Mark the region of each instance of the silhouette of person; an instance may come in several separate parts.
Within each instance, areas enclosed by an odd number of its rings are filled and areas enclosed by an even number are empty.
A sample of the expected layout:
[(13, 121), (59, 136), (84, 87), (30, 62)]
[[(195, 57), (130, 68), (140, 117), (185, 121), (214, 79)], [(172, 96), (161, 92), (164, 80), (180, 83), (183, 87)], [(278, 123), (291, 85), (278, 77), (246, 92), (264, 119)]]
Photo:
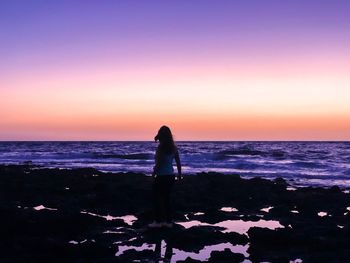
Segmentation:
[(170, 196), (175, 180), (175, 175), (173, 165), (173, 161), (175, 158), (178, 173), (177, 177), (180, 181), (182, 178), (181, 164), (179, 154), (170, 129), (166, 126), (162, 126), (155, 137), (155, 141), (159, 141), (155, 156), (155, 164), (152, 175), (154, 179), (153, 186), (153, 200), (154, 218), (154, 222), (148, 225), (150, 227), (167, 227), (171, 228), (173, 226), (172, 222), (170, 202)]

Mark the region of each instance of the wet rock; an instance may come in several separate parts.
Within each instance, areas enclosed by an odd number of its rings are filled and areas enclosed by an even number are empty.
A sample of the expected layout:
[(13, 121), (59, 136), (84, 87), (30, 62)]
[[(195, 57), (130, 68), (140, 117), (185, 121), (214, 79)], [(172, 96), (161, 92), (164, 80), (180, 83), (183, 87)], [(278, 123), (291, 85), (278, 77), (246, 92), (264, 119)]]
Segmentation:
[(336, 193), (341, 193), (342, 192), (340, 188), (337, 186), (332, 186), (329, 190), (331, 191), (329, 192)]
[(150, 229), (143, 233), (143, 239), (130, 243), (133, 244), (152, 243), (156, 243), (161, 240), (165, 240), (168, 244), (181, 250), (189, 251), (193, 252), (197, 252), (207, 245), (229, 242), (233, 244), (245, 244), (248, 242), (248, 238), (244, 235), (241, 235), (237, 233), (222, 233), (219, 227), (202, 226), (200, 227), (192, 227), (188, 229), (185, 229), (181, 227), (176, 227), (172, 229)]
[[(227, 220), (241, 220), (257, 222), (261, 219), (279, 221), (285, 228), (274, 230), (252, 227), (248, 232), (248, 236), (235, 233), (223, 233), (221, 228), (208, 226), (185, 228), (177, 224), (171, 229), (150, 230), (145, 226), (152, 221), (152, 178), (136, 173), (103, 173), (91, 168), (83, 169), (50, 169), (34, 166), (29, 163), (25, 165), (0, 165), (0, 213), (1, 235), (4, 242), (0, 243), (2, 262), (39, 262), (56, 260), (63, 261), (121, 262), (159, 260), (159, 255), (150, 249), (143, 251), (128, 251), (116, 259), (115, 254), (119, 245), (129, 245), (140, 246), (145, 243), (154, 244), (166, 243), (169, 247), (190, 252), (198, 252), (206, 246), (227, 243), (245, 245), (249, 243), (249, 259), (254, 262), (288, 262), (299, 257), (306, 262), (346, 262), (350, 256), (349, 246), (350, 238), (350, 212), (345, 208), (350, 207), (350, 195), (342, 192), (338, 187), (325, 188), (315, 187), (298, 188), (294, 191), (286, 191), (287, 182), (280, 178), (271, 181), (261, 178), (243, 179), (236, 175), (226, 175), (215, 173), (204, 173), (188, 176), (182, 181), (175, 184), (172, 201), (175, 221), (199, 220), (209, 224), (213, 224)], [(210, 259), (214, 262), (231, 262), (243, 256), (227, 250), (223, 252), (213, 252)], [(115, 216), (133, 215), (137, 217), (136, 222), (128, 224)], [(239, 210), (235, 212), (224, 212), (219, 210), (223, 207), (234, 207)], [(32, 209), (41, 205), (55, 210), (38, 210)], [(269, 212), (263, 213), (260, 208), (273, 207)], [(323, 218), (318, 215), (320, 211), (328, 213)], [(198, 215), (193, 214), (200, 211), (205, 213)], [(197, 262), (188, 258), (186, 262)]]
[(234, 253), (229, 250), (230, 249), (226, 249), (223, 251), (213, 251), (210, 256), (209, 262), (228, 262), (232, 263), (237, 262), (241, 262), (244, 260), (244, 256), (241, 254)]
[(156, 254), (152, 249), (148, 249), (140, 251), (136, 251), (132, 249), (124, 252), (118, 259), (121, 262), (135, 262), (139, 261), (143, 262), (151, 260), (157, 261), (161, 260), (161, 257)]
[(193, 259), (189, 257), (187, 258), (183, 261), (178, 261), (178, 263), (196, 263), (201, 262), (203, 261)]
[(283, 178), (279, 177), (275, 179), (274, 182), (279, 185), (286, 186), (287, 186), (287, 183)]

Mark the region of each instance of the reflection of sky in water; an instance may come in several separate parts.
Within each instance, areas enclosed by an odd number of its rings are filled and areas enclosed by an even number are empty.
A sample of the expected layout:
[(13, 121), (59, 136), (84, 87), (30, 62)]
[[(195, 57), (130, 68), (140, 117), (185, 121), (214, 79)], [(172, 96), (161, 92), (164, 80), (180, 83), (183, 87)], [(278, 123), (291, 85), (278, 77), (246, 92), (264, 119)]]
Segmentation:
[(283, 228), (285, 227), (278, 222), (279, 221), (271, 220), (265, 220), (261, 219), (259, 221), (253, 222), (255, 221), (232, 220), (227, 220), (214, 224), (205, 223), (197, 220), (195, 220), (184, 222), (179, 222), (177, 223), (181, 225), (187, 229), (194, 226), (211, 226), (220, 227), (224, 228), (223, 232), (225, 233), (232, 232), (236, 232), (240, 234), (247, 234), (247, 231), (252, 227), (268, 228), (269, 229), (274, 230), (278, 228)]
[(118, 219), (123, 220), (126, 224), (131, 225), (138, 219), (133, 215), (128, 215), (117, 217), (109, 215), (104, 216), (102, 215), (97, 214), (85, 211), (82, 211), (79, 213), (86, 214), (97, 217), (103, 218), (108, 221), (116, 220)]
[[(67, 243), (75, 245), (82, 244), (88, 241), (89, 240), (85, 239), (81, 241), (78, 241), (72, 240)], [(89, 241), (94, 242), (96, 241), (93, 239)]]
[(239, 210), (233, 207), (222, 207), (220, 210), (224, 212), (236, 212)]
[(192, 215), (199, 216), (200, 215), (204, 215), (204, 213), (202, 212), (197, 212)]
[(328, 213), (326, 212), (319, 212), (318, 215), (320, 217), (324, 217), (328, 215)]
[(223, 251), (228, 248), (231, 252), (239, 254), (243, 254), (245, 257), (249, 257), (249, 255), (247, 251), (249, 247), (249, 245), (233, 245), (230, 243), (221, 243), (221, 244), (206, 246), (197, 253), (191, 252), (186, 252), (181, 250), (175, 249), (173, 249), (173, 253), (174, 253), (171, 259), (171, 262), (176, 262), (181, 260), (185, 260), (188, 256), (189, 257), (196, 260), (207, 261), (210, 257), (211, 252), (216, 251)]
[[(189, 257), (196, 260), (206, 261), (210, 258), (210, 254), (214, 251), (223, 251), (228, 248), (231, 252), (241, 254), (245, 257), (250, 257), (247, 251), (250, 245), (233, 245), (227, 242), (228, 243), (222, 243), (214, 245), (204, 246), (198, 253), (185, 251), (175, 248), (173, 248), (169, 257), (171, 263), (184, 260)], [(115, 256), (121, 256), (125, 251), (132, 250), (138, 251), (151, 250), (155, 252), (156, 248), (155, 244), (144, 243), (140, 246), (132, 246), (122, 245), (118, 246), (117, 252), (116, 252)], [(163, 258), (167, 256), (166, 250), (169, 249), (166, 243), (163, 239), (160, 245), (159, 257)], [(249, 260), (245, 260), (246, 263), (250, 262)]]
[(55, 211), (53, 210), (57, 210), (59, 209), (46, 207), (42, 205), (38, 205), (40, 206), (33, 207), (33, 209), (38, 211), (43, 210), (50, 210)]
[[(118, 242), (114, 244), (119, 244), (115, 256), (121, 256), (125, 251), (132, 250), (139, 251), (150, 250), (159, 255), (153, 255), (158, 258), (160, 257), (171, 262), (175, 262), (183, 260), (189, 257), (195, 260), (207, 261), (210, 257), (210, 254), (214, 251), (223, 251), (227, 249), (234, 253), (242, 254), (246, 259), (242, 262), (246, 263), (250, 263), (248, 251), (249, 244), (243, 245), (234, 245), (229, 242), (205, 246), (197, 252), (189, 252), (175, 248), (169, 247), (165, 240), (163, 240), (157, 244), (145, 243), (139, 246), (129, 245), (123, 245)], [(184, 222), (176, 222), (186, 228), (194, 226), (214, 226), (223, 228), (222, 232), (226, 233), (231, 232), (236, 232), (240, 234), (246, 234), (250, 227), (257, 227), (268, 228), (272, 230), (284, 227), (277, 221), (260, 219), (259, 221), (228, 220), (213, 224), (206, 223), (196, 220)], [(222, 207), (221, 211), (234, 212), (238, 210), (231, 207)], [(106, 231), (103, 233), (121, 233), (116, 229), (113, 231)], [(94, 216), (104, 217), (107, 220), (104, 216), (93, 214), (94, 213), (84, 212)], [(194, 215), (202, 215), (205, 213), (199, 212), (194, 213)], [(136, 240), (136, 238), (133, 238), (127, 241)]]
[(140, 251), (147, 250), (152, 250), (154, 251), (156, 246), (155, 244), (151, 244), (145, 243), (140, 246), (130, 246), (124, 245), (118, 246), (118, 250), (115, 255), (115, 256), (119, 256), (123, 254), (125, 251), (130, 250)]
[(268, 213), (273, 207), (271, 206), (269, 207), (268, 207), (260, 209), (260, 211)]
[[(139, 237), (135, 236), (125, 241), (114, 242), (117, 249), (115, 255), (117, 257), (122, 256), (126, 251), (133, 250), (136, 252), (147, 251), (145, 250), (153, 251), (154, 255), (149, 257), (150, 259), (155, 258), (158, 260), (163, 259), (159, 262), (176, 262), (186, 260), (186, 258), (191, 258), (195, 260), (207, 261), (213, 251), (223, 251), (227, 249), (233, 253), (242, 254), (245, 258), (241, 263), (250, 263), (248, 250), (249, 248), (249, 243), (242, 245), (235, 245), (228, 242), (205, 246), (197, 252), (191, 252), (172, 247), (164, 240), (159, 241), (157, 244), (149, 243), (144, 243), (141, 245), (126, 245), (125, 242), (129, 242), (137, 240)], [(224, 233), (235, 232), (241, 234), (246, 234), (250, 227), (254, 227), (267, 228), (272, 230), (285, 227), (277, 221), (273, 220), (266, 220), (260, 219), (259, 221), (227, 220), (214, 224), (205, 223), (197, 220), (194, 220), (186, 222), (179, 222), (177, 223), (187, 228), (194, 226), (214, 226), (223, 228), (222, 232)], [(135, 216), (131, 215), (116, 217), (108, 215), (106, 216), (85, 211), (81, 211), (81, 213), (102, 218), (108, 220), (122, 219), (129, 224), (132, 225), (137, 218)], [(123, 227), (114, 227), (113, 229), (104, 231), (103, 234), (123, 234)], [(89, 240), (85, 239), (80, 241), (76, 240), (72, 240), (67, 243), (74, 245), (78, 245), (87, 242), (95, 242), (95, 240)], [(236, 209), (232, 207), (223, 207), (220, 211), (236, 212)], [(290, 260), (290, 262), (302, 262), (301, 259)], [(203, 215), (203, 212), (195, 212), (194, 215)], [(263, 210), (269, 211), (272, 207), (268, 207)], [(337, 225), (338, 228), (342, 228), (345, 226)], [(345, 208), (350, 211), (350, 207)]]

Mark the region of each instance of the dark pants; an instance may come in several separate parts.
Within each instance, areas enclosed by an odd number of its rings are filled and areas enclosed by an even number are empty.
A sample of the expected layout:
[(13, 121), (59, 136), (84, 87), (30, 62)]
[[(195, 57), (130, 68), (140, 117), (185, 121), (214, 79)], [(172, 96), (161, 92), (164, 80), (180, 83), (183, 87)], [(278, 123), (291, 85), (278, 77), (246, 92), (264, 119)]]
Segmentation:
[(155, 222), (171, 222), (172, 218), (171, 219), (171, 214), (170, 199), (171, 191), (173, 187), (175, 180), (175, 176), (171, 175), (160, 175), (162, 176), (158, 176), (154, 179), (153, 190), (153, 197)]

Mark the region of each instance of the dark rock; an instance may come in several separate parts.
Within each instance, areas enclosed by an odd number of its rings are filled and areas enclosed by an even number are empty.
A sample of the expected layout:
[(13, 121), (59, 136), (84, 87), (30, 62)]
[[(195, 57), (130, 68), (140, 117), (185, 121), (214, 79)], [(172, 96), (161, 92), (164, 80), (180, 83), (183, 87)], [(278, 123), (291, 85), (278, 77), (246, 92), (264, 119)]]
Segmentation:
[[(208, 224), (213, 224), (227, 220), (241, 220), (257, 222), (262, 219), (279, 221), (285, 228), (274, 230), (252, 227), (248, 232), (248, 236), (235, 233), (223, 233), (221, 228), (211, 226), (186, 228), (177, 224), (171, 229), (150, 230), (146, 226), (152, 219), (152, 178), (138, 173), (103, 173), (91, 168), (83, 169), (48, 169), (28, 164), (22, 165), (0, 165), (0, 221), (2, 242), (0, 242), (1, 262), (45, 262), (49, 261), (104, 262), (155, 261), (159, 260), (159, 255), (150, 249), (142, 251), (128, 250), (119, 257), (114, 257), (119, 245), (141, 246), (145, 243), (154, 244), (166, 243), (167, 247), (187, 251), (198, 252), (206, 246), (229, 242), (234, 245), (239, 244), (244, 245), (249, 243), (249, 259), (254, 262), (268, 261), (273, 262), (286, 262), (298, 258), (308, 262), (347, 262), (350, 255), (349, 247), (350, 237), (350, 213), (346, 213), (346, 207), (350, 207), (350, 195), (343, 193), (337, 186), (329, 189), (317, 187), (299, 188), (295, 191), (286, 191), (287, 183), (281, 177), (271, 181), (261, 178), (243, 179), (236, 175), (225, 175), (217, 173), (202, 173), (185, 177), (184, 180), (175, 184), (172, 201), (175, 221), (186, 221), (185, 214), (189, 214), (190, 220), (199, 220)], [(242, 255), (226, 251), (212, 253), (210, 261), (223, 262), (234, 262), (242, 259)], [(114, 216), (135, 215), (138, 219), (132, 226), (120, 219), (106, 220), (107, 215)], [(219, 210), (223, 207), (236, 207), (239, 212), (224, 212)], [(36, 210), (32, 208), (40, 205), (58, 210)], [(269, 206), (274, 207), (267, 213), (261, 213), (260, 209)], [(323, 217), (317, 216), (320, 211), (329, 213)], [(199, 211), (204, 212), (203, 216), (193, 214)], [(185, 262), (196, 261), (188, 258)], [(290, 213), (295, 209), (300, 213)], [(81, 212), (93, 213), (95, 216)]]
[(244, 256), (241, 254), (234, 253), (229, 250), (230, 249), (226, 249), (223, 251), (213, 251), (210, 256), (209, 262), (228, 262), (232, 263), (237, 262), (241, 262), (244, 260)]
[(329, 190), (331, 191), (329, 192), (336, 193), (341, 193), (341, 189), (337, 186), (332, 186)]
[(203, 261), (193, 259), (189, 257), (188, 257), (183, 261), (178, 261), (178, 263), (196, 263), (201, 262)]
[(287, 183), (283, 178), (279, 177), (275, 179), (274, 178), (274, 182), (279, 185), (287, 186)]

